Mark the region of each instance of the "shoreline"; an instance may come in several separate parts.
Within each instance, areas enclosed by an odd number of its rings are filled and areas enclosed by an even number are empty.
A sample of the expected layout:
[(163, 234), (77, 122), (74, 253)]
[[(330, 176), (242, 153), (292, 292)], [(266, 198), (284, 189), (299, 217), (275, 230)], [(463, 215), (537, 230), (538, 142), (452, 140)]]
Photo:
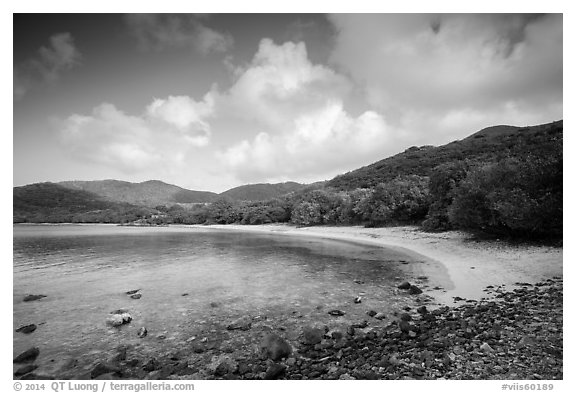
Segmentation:
[(458, 231), (431, 233), (421, 231), (418, 227), (412, 226), (377, 228), (366, 228), (359, 226), (329, 226), (297, 227), (280, 224), (248, 225), (228, 224), (224, 225), (189, 225), (184, 227), (238, 231), (289, 236), (303, 236), (346, 241), (395, 249), (425, 262), (408, 268), (412, 276), (428, 276), (432, 285), (440, 285), (444, 291), (424, 291), (442, 304), (455, 304), (454, 297), (477, 300), (486, 296), (486, 287), (491, 286), (511, 287), (516, 283), (527, 283), (534, 284), (543, 280), (555, 277), (563, 277), (563, 248), (529, 245), (513, 245), (498, 241), (474, 241), (466, 233)]

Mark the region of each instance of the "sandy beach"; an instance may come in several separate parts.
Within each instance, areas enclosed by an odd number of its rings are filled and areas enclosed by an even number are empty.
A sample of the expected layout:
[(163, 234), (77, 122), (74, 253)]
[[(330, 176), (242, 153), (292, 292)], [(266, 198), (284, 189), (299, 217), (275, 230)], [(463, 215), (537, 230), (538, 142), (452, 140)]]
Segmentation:
[[(511, 245), (502, 241), (474, 241), (466, 233), (455, 231), (440, 233), (428, 233), (411, 226), (386, 228), (342, 227), (321, 226), (300, 228), (286, 225), (270, 224), (253, 226), (241, 225), (215, 225), (203, 228), (225, 229), (279, 234), (287, 236), (309, 236), (357, 242), (400, 249), (410, 255), (419, 257), (423, 263), (408, 267), (408, 271), (415, 277), (422, 276), (429, 276), (430, 284), (427, 293), (441, 303), (452, 304), (454, 297), (478, 300), (485, 296), (484, 290), (488, 285), (496, 286), (503, 285), (508, 287), (517, 282), (535, 283), (547, 278), (563, 276), (563, 249), (547, 246)], [(440, 286), (444, 290), (431, 290), (435, 286)]]

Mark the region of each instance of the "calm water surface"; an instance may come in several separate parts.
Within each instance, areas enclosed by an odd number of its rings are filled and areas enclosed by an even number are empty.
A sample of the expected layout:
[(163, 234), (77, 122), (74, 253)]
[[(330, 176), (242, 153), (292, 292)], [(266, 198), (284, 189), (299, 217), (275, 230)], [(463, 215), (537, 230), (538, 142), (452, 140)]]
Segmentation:
[[(49, 371), (66, 359), (74, 358), (87, 363), (106, 356), (120, 344), (133, 344), (145, 353), (172, 346), (177, 347), (188, 341), (226, 326), (231, 320), (244, 315), (262, 318), (270, 325), (284, 329), (294, 340), (300, 326), (307, 323), (339, 324), (345, 321), (366, 319), (366, 310), (388, 311), (399, 300), (391, 286), (402, 274), (399, 262), (410, 261), (410, 257), (396, 251), (341, 241), (196, 228), (144, 228), (97, 225), (15, 225), (13, 240), (13, 311), (14, 329), (31, 322), (40, 326), (30, 335), (14, 333), (13, 350), (15, 356), (31, 346), (39, 346), (41, 353), (36, 363)], [(110, 311), (127, 308), (134, 318), (133, 322), (118, 329), (107, 327), (105, 321)], [(21, 301), (26, 294), (45, 294), (47, 298), (32, 302)], [(346, 317), (338, 319), (328, 315), (327, 311), (335, 308), (346, 311)], [(141, 288), (142, 299), (130, 299), (124, 292)], [(138, 339), (136, 332), (144, 325), (150, 333), (146, 339)], [(364, 296), (362, 304), (354, 304), (353, 299), (360, 294)]]

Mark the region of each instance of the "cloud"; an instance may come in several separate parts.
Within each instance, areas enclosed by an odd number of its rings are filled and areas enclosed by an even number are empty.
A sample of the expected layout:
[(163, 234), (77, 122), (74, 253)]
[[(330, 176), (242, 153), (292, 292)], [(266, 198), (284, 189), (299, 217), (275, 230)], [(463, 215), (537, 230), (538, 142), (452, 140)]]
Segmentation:
[(193, 48), (203, 54), (222, 52), (228, 51), (233, 46), (233, 38), (228, 34), (219, 32), (205, 25), (198, 16), (188, 15), (144, 14), (129, 14), (125, 16), (125, 22), (130, 32), (136, 39), (141, 50), (162, 50), (169, 47), (182, 48)]
[(163, 99), (156, 99), (148, 105), (140, 116), (131, 116), (119, 110), (112, 104), (104, 103), (94, 108), (90, 115), (75, 114), (62, 121), (60, 125), (61, 140), (69, 153), (81, 159), (117, 168), (126, 173), (133, 173), (165, 166), (178, 166), (183, 164), (183, 160), (190, 149), (206, 146), (210, 143), (211, 129), (205, 119), (212, 115), (212, 101), (208, 92), (203, 101), (197, 102), (186, 96), (173, 96)]
[(347, 78), (325, 66), (312, 64), (308, 58), (305, 44), (288, 42), (278, 46), (268, 39), (264, 39), (250, 64), (239, 72), (236, 80), (229, 90), (219, 95), (217, 101), (220, 108), (225, 108), (225, 113), (250, 121), (260, 131), (252, 138), (243, 140), (216, 154), (221, 161), (242, 180), (247, 181), (293, 177), (308, 177), (328, 172), (333, 173), (361, 162), (370, 156), (375, 157), (386, 145), (391, 134), (382, 116), (373, 111), (367, 111), (355, 117), (348, 114), (344, 108), (343, 99), (350, 91), (351, 85)]
[(419, 118), (426, 122), (418, 125), (431, 127), (433, 131), (443, 132), (430, 122), (456, 112), (473, 112), (486, 115), (484, 126), (490, 125), (489, 121), (521, 123), (534, 119), (534, 112), (540, 113), (539, 121), (549, 121), (562, 116), (562, 15), (473, 15), (384, 15), (337, 14), (330, 17), (338, 32), (331, 62), (349, 73), (354, 81), (364, 86), (366, 100), (376, 109), (386, 114), (388, 120), (408, 132), (418, 133), (417, 129), (407, 130), (407, 125)]
[(19, 101), (36, 83), (43, 82), (55, 82), (65, 70), (69, 70), (81, 64), (82, 55), (76, 47), (73, 38), (70, 33), (61, 33), (50, 36), (50, 45), (39, 48), (36, 56), (14, 67), (14, 98)]

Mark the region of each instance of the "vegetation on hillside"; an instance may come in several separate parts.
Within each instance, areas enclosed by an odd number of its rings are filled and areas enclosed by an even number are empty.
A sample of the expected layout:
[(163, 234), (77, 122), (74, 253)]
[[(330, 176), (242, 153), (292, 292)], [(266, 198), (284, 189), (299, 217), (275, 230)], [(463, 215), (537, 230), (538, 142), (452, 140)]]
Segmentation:
[(133, 222), (154, 215), (154, 211), (146, 207), (123, 204), (107, 201), (95, 194), (86, 191), (69, 189), (55, 183), (39, 183), (13, 188), (13, 223), (124, 223)]

